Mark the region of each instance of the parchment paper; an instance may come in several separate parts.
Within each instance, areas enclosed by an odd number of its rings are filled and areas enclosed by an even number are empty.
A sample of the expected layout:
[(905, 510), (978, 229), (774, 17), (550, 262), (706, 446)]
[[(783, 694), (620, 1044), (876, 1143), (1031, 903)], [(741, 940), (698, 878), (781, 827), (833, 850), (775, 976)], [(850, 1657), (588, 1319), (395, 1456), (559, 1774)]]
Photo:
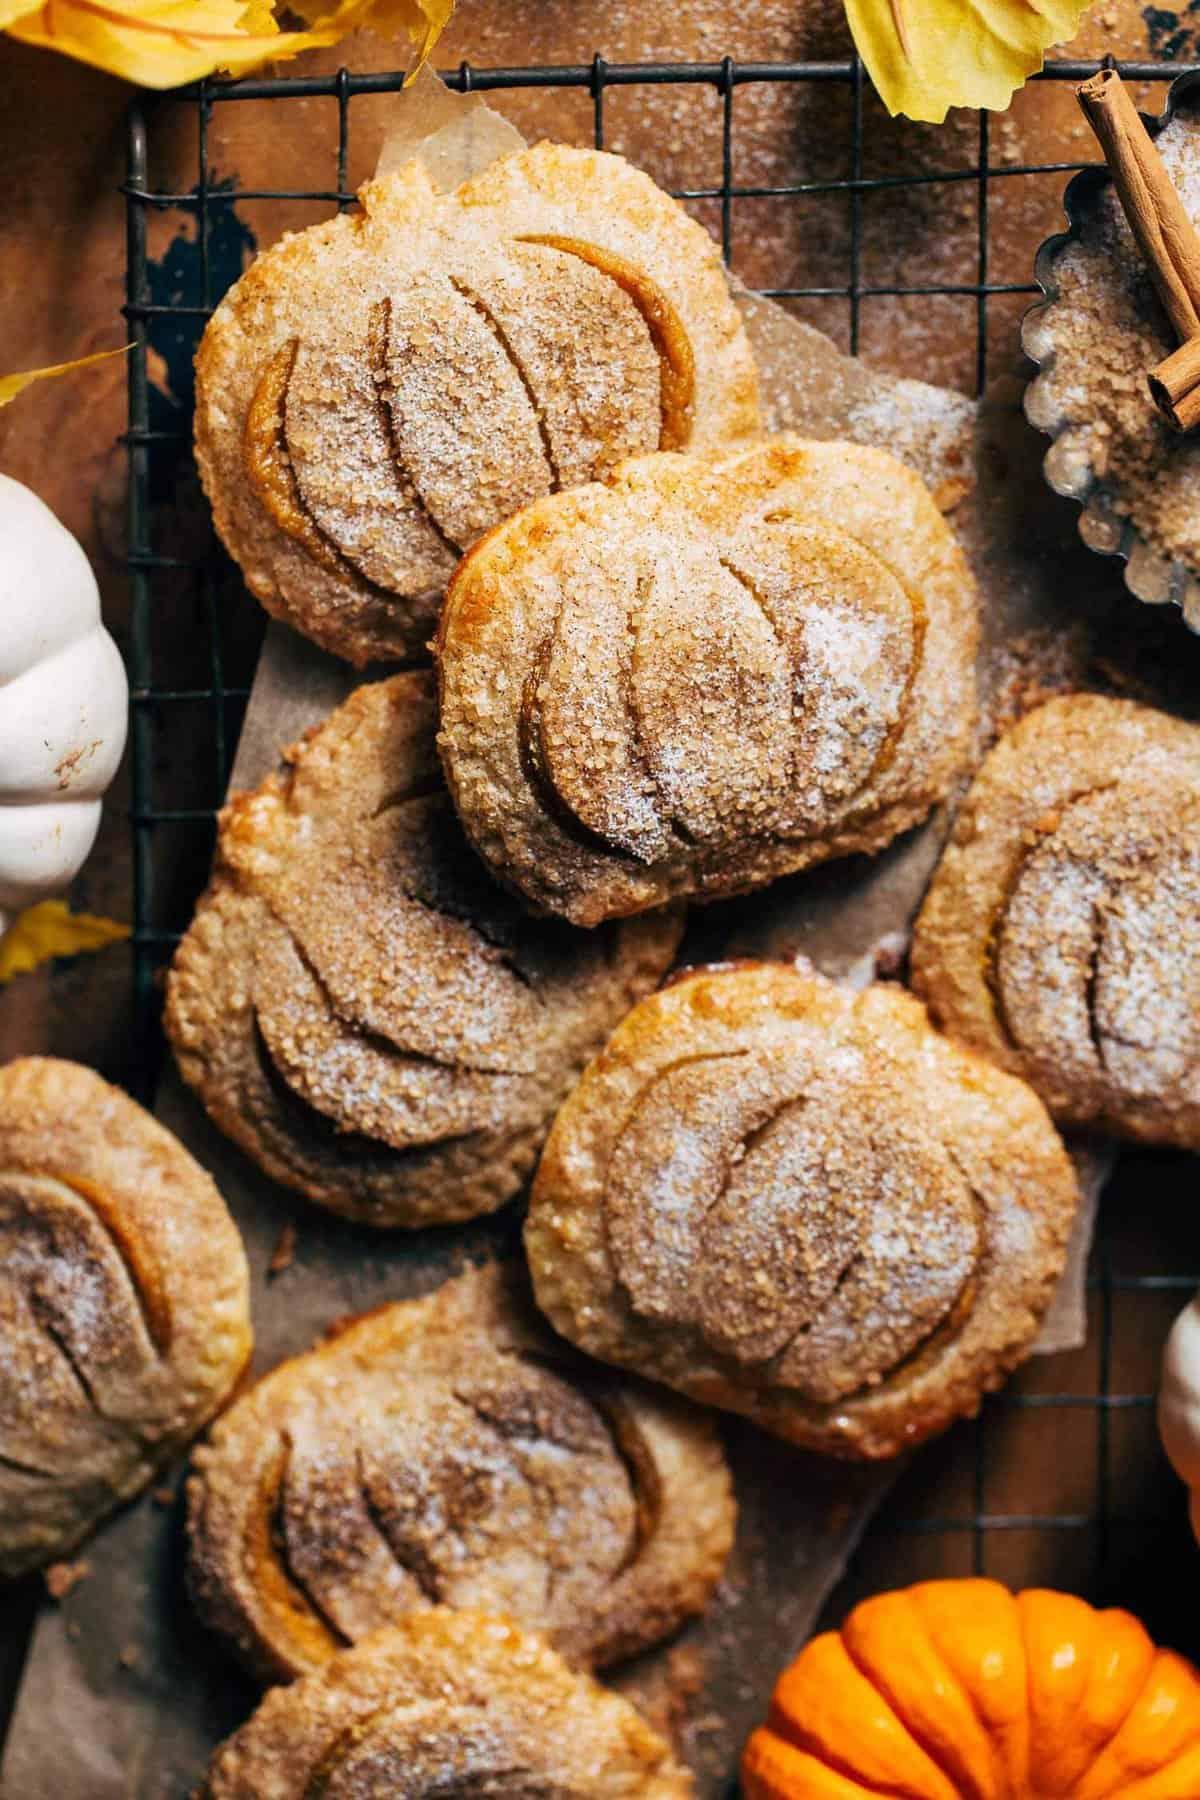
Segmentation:
[[(252, 1711), (256, 1693), (193, 1619), (182, 1587), (178, 1470), (171, 1482), (123, 1513), (85, 1551), (91, 1573), (39, 1620), (4, 1764), (3, 1793), (20, 1800), (177, 1800), (200, 1778), (213, 1744)], [(896, 1467), (854, 1468), (811, 1459), (732, 1419), (724, 1427), (741, 1507), (737, 1549), (708, 1616), (672, 1646), (648, 1654), (612, 1679), (675, 1736), (706, 1800), (730, 1793), (743, 1740), (762, 1714), (776, 1671), (803, 1642)], [(954, 517), (983, 587), (986, 642), (979, 667), (985, 707), (978, 748), (1015, 701), (1063, 659), (1048, 566), (1014, 561), (997, 501), (1005, 475), (994, 447), (1018, 416), (1010, 397), (982, 414), (962, 396), (871, 372), (772, 304), (742, 293), (738, 298), (759, 354), (770, 427), (882, 444), (916, 466)], [(332, 1318), (428, 1291), (469, 1258), (517, 1247), (517, 1209), (472, 1226), (411, 1237), (373, 1234), (335, 1220), (275, 1187), (209, 1126), (195, 1102), (169, 1073), (156, 1112), (214, 1174), (244, 1234), (252, 1269), (257, 1372), (308, 1346)], [(948, 807), (876, 860), (854, 859), (697, 914), (684, 951), (692, 960), (722, 954), (803, 955), (831, 974), (858, 980), (895, 965), (954, 809)], [(274, 766), (279, 748), (338, 704), (358, 677), (281, 625), (270, 625), (230, 785), (250, 786)], [(384, 164), (393, 167), (431, 132), (438, 181), (449, 186), (513, 143), (477, 96), (465, 103), (425, 80), (404, 96)], [(1105, 1156), (1079, 1152), (1089, 1196), (1062, 1291), (1042, 1337), (1043, 1350), (1083, 1341), (1082, 1273)], [(297, 1232), (291, 1265), (272, 1275), (271, 1260), (287, 1226)], [(1012, 648), (1032, 632), (1028, 656)]]

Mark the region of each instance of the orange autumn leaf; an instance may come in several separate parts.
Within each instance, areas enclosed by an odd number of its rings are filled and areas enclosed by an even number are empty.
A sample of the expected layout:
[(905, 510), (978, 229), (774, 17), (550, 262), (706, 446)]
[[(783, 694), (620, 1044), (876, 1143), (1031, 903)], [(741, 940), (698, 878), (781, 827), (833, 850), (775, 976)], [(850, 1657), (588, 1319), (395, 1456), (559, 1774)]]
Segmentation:
[(63, 901), (49, 900), (34, 905), (19, 913), (0, 940), (0, 984), (6, 983), (15, 975), (28, 972), (53, 959), (97, 950), (130, 937), (130, 927), (101, 916), (71, 912)]
[(949, 107), (959, 105), (1003, 111), (1013, 94), (1042, 64), (1047, 48), (1073, 37), (1087, 8), (1087, 0), (846, 0), (846, 11), (855, 43), (873, 82), (890, 113), (936, 123), (943, 121)]
[(48, 0), (32, 6), (28, 0), (0, 0), (0, 26), (23, 42), (58, 51), (150, 88), (168, 88), (218, 72), (240, 75), (265, 62), (289, 58), (304, 49), (332, 45), (358, 26), (369, 25), (384, 36), (404, 32), (417, 50), (418, 68), (429, 54), (453, 11), (454, 0), (343, 0), (331, 7), (307, 3), (296, 9), (307, 29), (280, 30), (269, 0), (73, 0)]

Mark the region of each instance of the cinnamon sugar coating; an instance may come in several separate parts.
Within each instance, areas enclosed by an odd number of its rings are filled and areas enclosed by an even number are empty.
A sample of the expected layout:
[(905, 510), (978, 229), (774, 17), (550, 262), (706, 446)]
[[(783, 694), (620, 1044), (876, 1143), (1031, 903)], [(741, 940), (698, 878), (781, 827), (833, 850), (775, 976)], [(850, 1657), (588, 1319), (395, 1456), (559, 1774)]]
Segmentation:
[(196, 1456), (188, 1489), (191, 1586), (202, 1614), (265, 1680), (288, 1679), (318, 1666), (347, 1644), (437, 1603), (499, 1612), (537, 1628), (573, 1663), (612, 1663), (670, 1634), (707, 1603), (733, 1539), (734, 1513), (730, 1479), (711, 1421), (685, 1403), (590, 1364), (549, 1333), (531, 1303), (521, 1270), (492, 1265), (470, 1270), (425, 1299), (382, 1307), (266, 1376), (225, 1415)]
[(490, 883), (459, 831), (440, 777), (435, 745), (432, 677), (414, 672), (362, 687), (287, 754), (285, 770), (231, 801), (222, 813), (215, 876), (179, 949), (167, 985), (166, 1026), (182, 1073), (216, 1122), (274, 1178), (336, 1211), (377, 1225), (410, 1227), (464, 1219), (493, 1210), (512, 1197), (528, 1174), (549, 1121), (573, 1074), (630, 1004), (653, 987), (669, 967), (683, 924), (678, 914), (662, 914), (594, 936), (534, 921)]
[(934, 1016), (951, 1034), (1032, 1083), (1056, 1119), (1150, 1142), (1200, 1149), (1200, 728), (1130, 701), (1077, 693), (1051, 701), (1022, 720), (987, 757), (969, 793), (918, 920), (913, 945), (913, 978)]
[(218, 1750), (197, 1800), (367, 1800), (403, 1795), (405, 1800), (647, 1800), (693, 1800), (695, 1786), (661, 1739), (628, 1702), (571, 1669), (537, 1637), (503, 1618), (437, 1608), (371, 1637), (298, 1682), (269, 1692), (250, 1721)]
[(636, 1370), (698, 1399), (739, 1412), (795, 1443), (840, 1456), (886, 1458), (969, 1413), (1028, 1352), (1061, 1271), (1078, 1195), (1071, 1164), (1041, 1104), (1027, 1086), (939, 1038), (914, 999), (890, 985), (855, 993), (792, 966), (754, 964), (692, 973), (634, 1008), (559, 1111), (534, 1183), (525, 1239), (537, 1300), (555, 1328), (588, 1353)]
[(149, 1484), (157, 1468), (196, 1434), (232, 1390), (251, 1352), (247, 1269), (240, 1237), (210, 1177), (166, 1130), (132, 1100), (81, 1065), (30, 1057), (0, 1067), (0, 1579), (15, 1576), (67, 1554), (107, 1513)]
[(460, 820), (491, 869), (541, 908), (587, 926), (683, 896), (717, 899), (840, 854), (875, 851), (924, 817), (946, 793), (966, 754), (974, 714), (975, 590), (963, 556), (921, 480), (893, 458), (873, 448), (784, 438), (707, 460), (660, 454), (624, 463), (609, 481), (540, 500), (494, 531), (463, 561), (449, 588), (437, 644), (441, 705), (440, 751)]
[(216, 309), (197, 355), (196, 456), (218, 532), (266, 609), (355, 664), (421, 657), (457, 556), (483, 532), (536, 496), (605, 475), (622, 457), (648, 450), (702, 446), (746, 436), (758, 427), (756, 380), (751, 352), (712, 239), (646, 176), (612, 154), (543, 144), (500, 160), (452, 193), (438, 193), (420, 161), (363, 186), (359, 209), (285, 238), (261, 255)]

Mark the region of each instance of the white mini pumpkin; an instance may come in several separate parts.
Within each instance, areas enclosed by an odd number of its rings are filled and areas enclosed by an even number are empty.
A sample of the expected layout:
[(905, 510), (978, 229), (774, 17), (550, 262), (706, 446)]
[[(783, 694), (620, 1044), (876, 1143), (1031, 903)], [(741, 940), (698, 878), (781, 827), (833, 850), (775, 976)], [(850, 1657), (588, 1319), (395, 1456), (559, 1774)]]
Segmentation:
[(15, 912), (63, 889), (83, 864), (97, 833), (102, 798), (118, 766), (125, 743), (128, 689), (120, 653), (101, 622), (99, 590), (82, 547), (41, 500), (21, 483), (0, 473), (0, 935)]
[(1173, 1326), (1164, 1352), (1158, 1410), (1159, 1428), (1165, 1451), (1175, 1470), (1191, 1492), (1191, 1517), (1193, 1529), (1200, 1538), (1200, 1294), (1196, 1294), (1178, 1316)]

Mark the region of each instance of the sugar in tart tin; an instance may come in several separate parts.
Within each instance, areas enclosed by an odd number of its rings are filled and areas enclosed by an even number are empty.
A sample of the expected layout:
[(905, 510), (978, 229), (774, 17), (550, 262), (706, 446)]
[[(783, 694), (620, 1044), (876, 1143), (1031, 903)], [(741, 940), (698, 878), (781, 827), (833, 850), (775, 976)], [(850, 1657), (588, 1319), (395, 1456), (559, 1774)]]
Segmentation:
[[(1071, 180), (1063, 200), (1069, 228), (1046, 241), (1038, 252), (1034, 272), (1045, 297), (1025, 315), (1022, 347), (1038, 368), (1024, 395), (1026, 415), (1052, 441), (1044, 459), (1045, 478), (1055, 491), (1080, 503), (1079, 533), (1096, 552), (1123, 558), (1125, 586), (1142, 602), (1178, 604), (1190, 629), (1200, 632), (1200, 432), (1182, 436), (1156, 410), (1147, 385), (1146, 374), (1177, 346), (1173, 333), (1106, 168), (1087, 169)], [(1200, 226), (1200, 79), (1190, 74), (1172, 84), (1162, 117), (1147, 122), (1162, 158), (1192, 220)]]

